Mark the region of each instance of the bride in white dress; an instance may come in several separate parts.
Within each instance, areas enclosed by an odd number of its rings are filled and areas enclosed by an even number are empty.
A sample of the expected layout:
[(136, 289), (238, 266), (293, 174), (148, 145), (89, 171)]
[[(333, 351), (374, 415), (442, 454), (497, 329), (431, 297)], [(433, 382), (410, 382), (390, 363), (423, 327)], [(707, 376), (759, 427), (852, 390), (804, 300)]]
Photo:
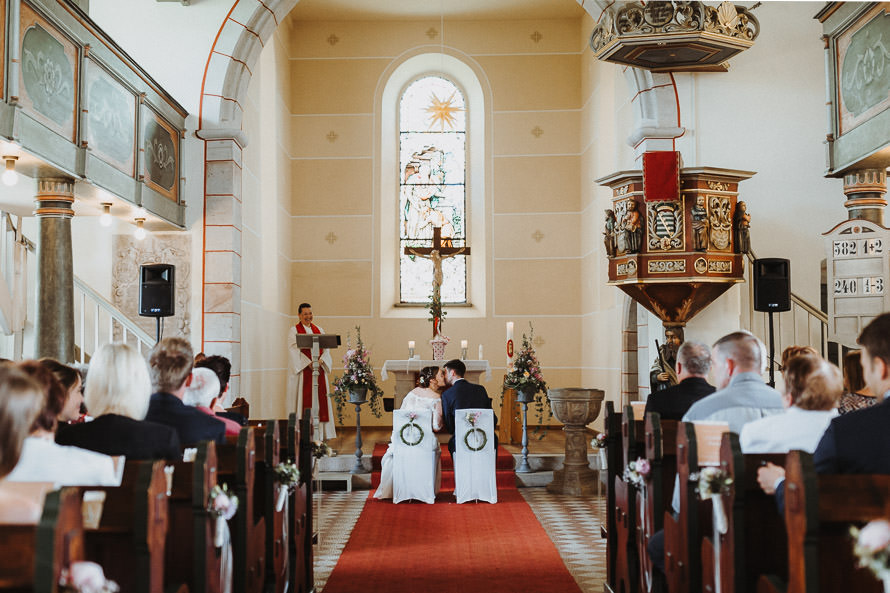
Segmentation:
[[(442, 427), (442, 416), (441, 393), (446, 387), (443, 371), (437, 367), (432, 366), (422, 368), (418, 381), (419, 386), (406, 395), (401, 406), (400, 410), (417, 411), (432, 410), (433, 432), (439, 432)], [(390, 444), (381, 462), (381, 475), (380, 484), (373, 496), (378, 499), (393, 498), (392, 459), (392, 448)], [(441, 467), (437, 467), (436, 491), (438, 492), (439, 478), (441, 471)]]

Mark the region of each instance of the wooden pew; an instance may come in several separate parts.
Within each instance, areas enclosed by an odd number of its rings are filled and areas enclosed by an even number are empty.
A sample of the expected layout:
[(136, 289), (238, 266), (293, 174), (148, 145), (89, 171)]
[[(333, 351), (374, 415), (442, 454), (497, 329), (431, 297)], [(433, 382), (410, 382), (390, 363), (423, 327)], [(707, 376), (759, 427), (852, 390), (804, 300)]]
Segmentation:
[(266, 528), (262, 505), (255, 500), (256, 478), (255, 470), (256, 460), (254, 429), (250, 427), (243, 427), (238, 437), (227, 437), (227, 444), (218, 447), (218, 480), (227, 484), (239, 500), (238, 510), (230, 525), (232, 532), (234, 563), (234, 585), (233, 589), (235, 593), (260, 593), (263, 589), (265, 573), (265, 540)]
[(55, 593), (58, 589), (58, 583), (63, 569), (67, 569), (72, 563), (84, 560), (84, 538), (81, 509), (83, 492), (77, 488), (64, 488), (46, 493), (41, 519), (37, 525), (0, 525), (0, 591), (11, 593)]
[(717, 590), (716, 581), (719, 577), (721, 593), (752, 593), (756, 590), (759, 574), (787, 575), (787, 542), (783, 520), (776, 511), (775, 498), (763, 492), (757, 481), (757, 471), (760, 466), (768, 462), (784, 464), (785, 454), (742, 454), (738, 434), (724, 433), (722, 439), (720, 454), (720, 468), (734, 480), (731, 486), (722, 496), (723, 505), (727, 518), (727, 533), (720, 535), (720, 556), (718, 565), (713, 538), (718, 534), (706, 533), (702, 543), (702, 569), (703, 591), (712, 593)]
[(635, 419), (633, 408), (629, 405), (624, 408), (621, 420), (622, 459), (619, 465), (621, 473), (616, 473), (614, 480), (615, 503), (611, 510), (615, 515), (614, 522), (616, 533), (615, 591), (635, 592), (639, 590), (639, 561), (636, 538), (637, 530), (636, 522), (637, 512), (637, 488), (632, 484), (624, 481), (623, 476), (624, 469), (628, 464), (644, 454), (644, 434), (642, 421)]
[(165, 543), (168, 527), (168, 511), (167, 488), (163, 461), (135, 461), (126, 463), (120, 487), (90, 487), (85, 490), (104, 492), (105, 497), (98, 529), (85, 529), (85, 553), (87, 558), (103, 566), (107, 578), (116, 581), (123, 591), (132, 591), (136, 593), (164, 593), (165, 588), (164, 577)]
[(286, 487), (279, 484), (276, 479), (274, 470), (277, 465), (287, 457), (282, 457), (282, 447), (286, 456), (286, 445), (282, 445), (280, 425), (276, 419), (258, 422), (254, 427), (256, 457), (255, 504), (261, 505), (265, 523), (265, 590), (271, 593), (285, 593), (289, 588), (289, 558), (288, 529), (286, 523), (288, 516), (286, 508), (276, 512), (275, 507), (280, 490)]
[(302, 581), (300, 586), (297, 590), (306, 593), (314, 591), (313, 547), (314, 539), (313, 502), (312, 472), (314, 461), (312, 453), (312, 432), (311, 417), (309, 413), (305, 412), (299, 422), (299, 449), (298, 464), (301, 474), (301, 485), (298, 491), (295, 507), (302, 512), (304, 519), (302, 528), (301, 541), (298, 546), (302, 551), (302, 561), (297, 560), (302, 569)]
[(792, 450), (786, 457), (785, 506), (785, 524), (788, 536), (788, 578), (786, 583), (777, 575), (762, 576), (758, 582), (758, 592), (763, 593), (878, 593), (884, 590), (881, 584), (868, 569), (858, 568), (849, 531), (851, 525), (860, 526), (871, 520), (890, 516), (890, 475), (845, 474), (841, 475), (816, 475), (810, 454)]
[(607, 576), (606, 587), (611, 591), (616, 591), (616, 576), (617, 554), (618, 550), (615, 507), (615, 480), (618, 475), (618, 468), (622, 467), (623, 459), (621, 431), (621, 414), (615, 411), (614, 401), (605, 401), (604, 431), (606, 436), (607, 477), (606, 482), (607, 508), (606, 524), (602, 537), (607, 540)]
[(645, 452), (643, 456), (650, 464), (650, 473), (646, 485), (645, 495), (637, 497), (637, 533), (636, 537), (640, 572), (639, 581), (646, 591), (663, 591), (665, 587), (662, 574), (654, 568), (649, 557), (647, 548), (650, 537), (663, 528), (665, 511), (669, 511), (677, 471), (676, 450), (678, 421), (672, 420), (660, 420), (660, 414), (652, 412), (647, 415), (645, 422)]
[(702, 535), (712, 530), (712, 511), (710, 501), (699, 501), (696, 494), (697, 484), (689, 481), (689, 476), (710, 465), (719, 465), (720, 431), (702, 424), (684, 422), (679, 424), (677, 432), (677, 470), (679, 494), (679, 514), (675, 519), (671, 510), (664, 513), (665, 560), (665, 573), (669, 592), (680, 592), (699, 593), (702, 589), (702, 572), (701, 555)]
[[(307, 500), (311, 500), (311, 462), (308, 469), (302, 466), (302, 459), (300, 446), (301, 440), (300, 423), (297, 419), (296, 414), (292, 412), (287, 419), (285, 437), (282, 442), (286, 449), (284, 458), (296, 462), (301, 475), (300, 483), (290, 499), (289, 510), (290, 514), (288, 524), (290, 528), (289, 551), (290, 583), (295, 593), (307, 593), (311, 592), (311, 586), (307, 589), (305, 548), (308, 544), (311, 551), (312, 542), (311, 521), (311, 503), (307, 504)], [(312, 572), (311, 565), (308, 571), (310, 578), (309, 584), (312, 585)]]
[(165, 582), (168, 588), (182, 582), (187, 583), (190, 593), (218, 593), (222, 591), (221, 574), (221, 550), (215, 548), (213, 541), (215, 519), (207, 510), (210, 493), (217, 484), (217, 460), (215, 443), (208, 441), (199, 444), (197, 455), (193, 463), (179, 462), (172, 464), (174, 471), (168, 505), (169, 525), (166, 542)]
[(242, 397), (239, 397), (234, 400), (231, 407), (226, 408), (227, 412), (240, 414), (243, 418), (248, 419), (250, 418), (249, 413), (249, 404), (247, 400)]

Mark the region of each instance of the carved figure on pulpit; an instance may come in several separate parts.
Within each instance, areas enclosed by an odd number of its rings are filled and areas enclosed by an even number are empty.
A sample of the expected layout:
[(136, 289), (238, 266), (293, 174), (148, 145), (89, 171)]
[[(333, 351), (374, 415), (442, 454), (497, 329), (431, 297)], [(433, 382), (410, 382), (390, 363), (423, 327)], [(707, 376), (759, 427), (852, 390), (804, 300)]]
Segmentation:
[(693, 249), (696, 251), (706, 251), (708, 240), (708, 222), (704, 196), (698, 196), (695, 204), (690, 211), (692, 220), (693, 240)]
[(747, 206), (745, 201), (739, 201), (737, 204), (734, 219), (735, 245), (735, 249), (737, 253), (745, 254), (749, 252), (751, 248), (750, 243), (750, 232), (749, 234), (751, 216), (747, 211)]
[(732, 231), (731, 204), (729, 197), (709, 196), (709, 240), (711, 245), (718, 250), (724, 251), (729, 248)]
[(605, 250), (608, 257), (612, 257), (616, 256), (617, 246), (616, 234), (617, 230), (617, 220), (614, 211), (611, 209), (605, 209), (604, 241)]
[(677, 353), (684, 340), (684, 331), (681, 326), (665, 327), (665, 343), (657, 346), (657, 355), (650, 370), (650, 387), (652, 392), (659, 391), (679, 383), (676, 372), (676, 361)]
[(642, 241), (642, 227), (638, 207), (635, 201), (630, 201), (627, 206), (627, 210), (621, 222), (621, 230), (623, 234), (627, 253), (639, 253)]

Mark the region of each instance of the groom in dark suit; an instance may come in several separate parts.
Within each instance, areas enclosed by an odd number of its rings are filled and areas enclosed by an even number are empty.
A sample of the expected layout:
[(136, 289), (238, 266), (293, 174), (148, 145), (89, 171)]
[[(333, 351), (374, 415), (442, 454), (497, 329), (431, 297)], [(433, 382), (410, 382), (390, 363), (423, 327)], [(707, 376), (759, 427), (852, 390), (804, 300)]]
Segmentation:
[[(466, 370), (465, 364), (461, 360), (453, 359), (444, 364), (444, 372), (448, 388), (441, 396), (443, 416), (444, 431), (452, 435), (448, 444), (449, 452), (453, 455), (455, 451), (454, 433), (455, 429), (455, 410), (476, 408), (485, 409), (492, 409), (492, 402), (483, 386), (466, 381), (464, 377)], [(497, 425), (497, 416), (495, 415), (493, 424)], [(495, 436), (495, 451), (497, 448), (497, 437)]]

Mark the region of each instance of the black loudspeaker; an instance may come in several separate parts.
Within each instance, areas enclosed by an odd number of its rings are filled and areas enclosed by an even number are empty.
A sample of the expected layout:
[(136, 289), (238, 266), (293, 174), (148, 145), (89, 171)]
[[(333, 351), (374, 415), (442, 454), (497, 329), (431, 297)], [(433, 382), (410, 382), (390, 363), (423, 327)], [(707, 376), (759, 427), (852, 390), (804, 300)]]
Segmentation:
[(754, 310), (764, 312), (780, 312), (789, 311), (791, 307), (790, 290), (790, 260), (780, 258), (764, 258), (755, 260), (753, 268), (754, 282)]
[(149, 317), (168, 317), (175, 315), (175, 266), (170, 264), (144, 264), (140, 268), (139, 315)]

